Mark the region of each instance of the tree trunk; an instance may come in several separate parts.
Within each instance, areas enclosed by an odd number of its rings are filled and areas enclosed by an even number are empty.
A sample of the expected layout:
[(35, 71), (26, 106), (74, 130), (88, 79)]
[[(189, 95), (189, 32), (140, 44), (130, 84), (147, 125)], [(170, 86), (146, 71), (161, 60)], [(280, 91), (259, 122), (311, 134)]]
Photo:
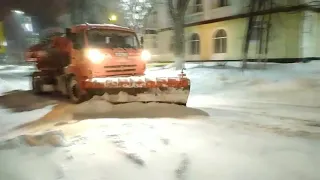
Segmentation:
[(175, 61), (175, 65), (176, 69), (180, 69), (184, 68), (184, 64), (185, 62), (184, 57), (185, 49), (184, 32), (184, 21), (183, 17), (177, 17), (173, 26), (174, 27), (175, 41)]

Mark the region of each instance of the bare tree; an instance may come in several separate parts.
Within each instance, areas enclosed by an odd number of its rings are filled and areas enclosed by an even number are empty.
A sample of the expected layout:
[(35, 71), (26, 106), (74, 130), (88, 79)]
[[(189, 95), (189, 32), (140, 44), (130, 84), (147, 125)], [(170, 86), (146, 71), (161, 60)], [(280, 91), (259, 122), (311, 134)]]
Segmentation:
[(137, 30), (141, 30), (144, 27), (145, 23), (145, 18), (152, 12), (154, 5), (159, 1), (157, 0), (120, 0), (120, 8), (122, 11), (124, 15), (124, 18), (126, 22), (127, 26), (128, 26)]
[(68, 3), (69, 9), (71, 16), (71, 22), (74, 24), (80, 24), (85, 22), (92, 23), (101, 23), (106, 22), (107, 16), (106, 12), (109, 4), (110, 3), (106, 0), (69, 0)]
[(175, 60), (175, 64), (177, 69), (182, 69), (184, 66), (184, 52), (185, 48), (184, 33), (184, 29), (185, 19), (184, 19), (190, 0), (167, 0), (167, 4), (171, 18), (172, 18), (174, 35), (174, 50), (176, 58)]
[(84, 22), (84, 16), (85, 0), (69, 0), (68, 3), (68, 8), (70, 12), (70, 17), (72, 25), (73, 24), (79, 24)]

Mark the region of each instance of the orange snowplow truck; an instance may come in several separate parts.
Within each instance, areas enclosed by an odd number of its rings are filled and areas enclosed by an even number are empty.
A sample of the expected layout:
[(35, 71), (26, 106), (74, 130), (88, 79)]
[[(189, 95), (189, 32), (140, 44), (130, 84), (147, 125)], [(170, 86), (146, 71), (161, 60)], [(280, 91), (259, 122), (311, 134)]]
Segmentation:
[(32, 74), (32, 89), (35, 94), (38, 94), (49, 91), (59, 92), (68, 96), (73, 103), (79, 103), (89, 99), (94, 95), (101, 95), (108, 94), (108, 101), (115, 103), (134, 102), (155, 102), (172, 103), (186, 105), (190, 90), (190, 81), (183, 72), (172, 77), (167, 77), (151, 76), (145, 75), (147, 61), (151, 59), (151, 54), (142, 48), (135, 32), (128, 28), (110, 24), (83, 24), (67, 28), (65, 35), (56, 36), (45, 42), (40, 43), (34, 46), (30, 47), (26, 53), (26, 61), (36, 63), (37, 71)]

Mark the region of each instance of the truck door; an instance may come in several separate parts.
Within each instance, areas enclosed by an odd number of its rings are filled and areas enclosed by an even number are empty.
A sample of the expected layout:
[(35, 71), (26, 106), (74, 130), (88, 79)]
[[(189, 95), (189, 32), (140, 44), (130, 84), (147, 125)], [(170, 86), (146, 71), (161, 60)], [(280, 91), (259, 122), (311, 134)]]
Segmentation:
[(79, 65), (83, 64), (83, 60), (84, 44), (85, 46), (84, 39), (84, 35), (83, 30), (82, 32), (76, 33), (76, 36), (73, 42), (73, 46), (71, 54), (71, 64), (75, 65)]

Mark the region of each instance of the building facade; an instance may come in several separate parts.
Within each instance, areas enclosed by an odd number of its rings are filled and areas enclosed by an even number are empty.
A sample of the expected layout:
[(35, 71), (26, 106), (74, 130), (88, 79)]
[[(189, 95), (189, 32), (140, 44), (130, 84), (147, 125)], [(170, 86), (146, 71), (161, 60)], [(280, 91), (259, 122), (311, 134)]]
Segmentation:
[[(123, 15), (124, 16), (122, 12), (118, 10), (119, 8), (119, 0), (110, 0), (106, 1), (100, 0), (87, 0), (86, 2), (90, 4), (91, 4), (90, 8), (86, 8), (86, 6), (82, 6), (87, 10), (85, 11), (81, 10), (77, 4), (73, 5), (70, 11), (63, 14), (56, 18), (59, 25), (61, 28), (65, 28), (69, 27), (73, 24), (77, 24), (90, 23), (94, 24), (97, 23), (110, 23), (109, 19), (113, 14), (117, 17), (116, 21), (110, 22), (119, 25), (124, 25), (125, 23), (124, 19)], [(74, 2), (79, 3), (78, 1), (74, 1)]]
[[(314, 59), (320, 57), (320, 51), (316, 49), (320, 46), (320, 18), (318, 8), (318, 4), (311, 3), (315, 1), (299, 0), (264, 0), (271, 3), (266, 5), (262, 8), (256, 8), (254, 12), (250, 8), (250, 0), (191, 0), (185, 18), (185, 26), (184, 30), (185, 42), (185, 58), (187, 61), (216, 60), (240, 60), (244, 58), (244, 44), (248, 42), (249, 48), (247, 58), (255, 60), (260, 59), (273, 59), (279, 61), (293, 61), (305, 58)], [(172, 61), (174, 57), (173, 52), (173, 40), (172, 21), (167, 8), (166, 4), (159, 4), (147, 21), (146, 25), (147, 29), (144, 36), (145, 48), (150, 50), (155, 55), (153, 61)], [(247, 31), (249, 27), (251, 28), (250, 38), (247, 40)], [(254, 16), (252, 24), (248, 26), (248, 22), (249, 18)]]

